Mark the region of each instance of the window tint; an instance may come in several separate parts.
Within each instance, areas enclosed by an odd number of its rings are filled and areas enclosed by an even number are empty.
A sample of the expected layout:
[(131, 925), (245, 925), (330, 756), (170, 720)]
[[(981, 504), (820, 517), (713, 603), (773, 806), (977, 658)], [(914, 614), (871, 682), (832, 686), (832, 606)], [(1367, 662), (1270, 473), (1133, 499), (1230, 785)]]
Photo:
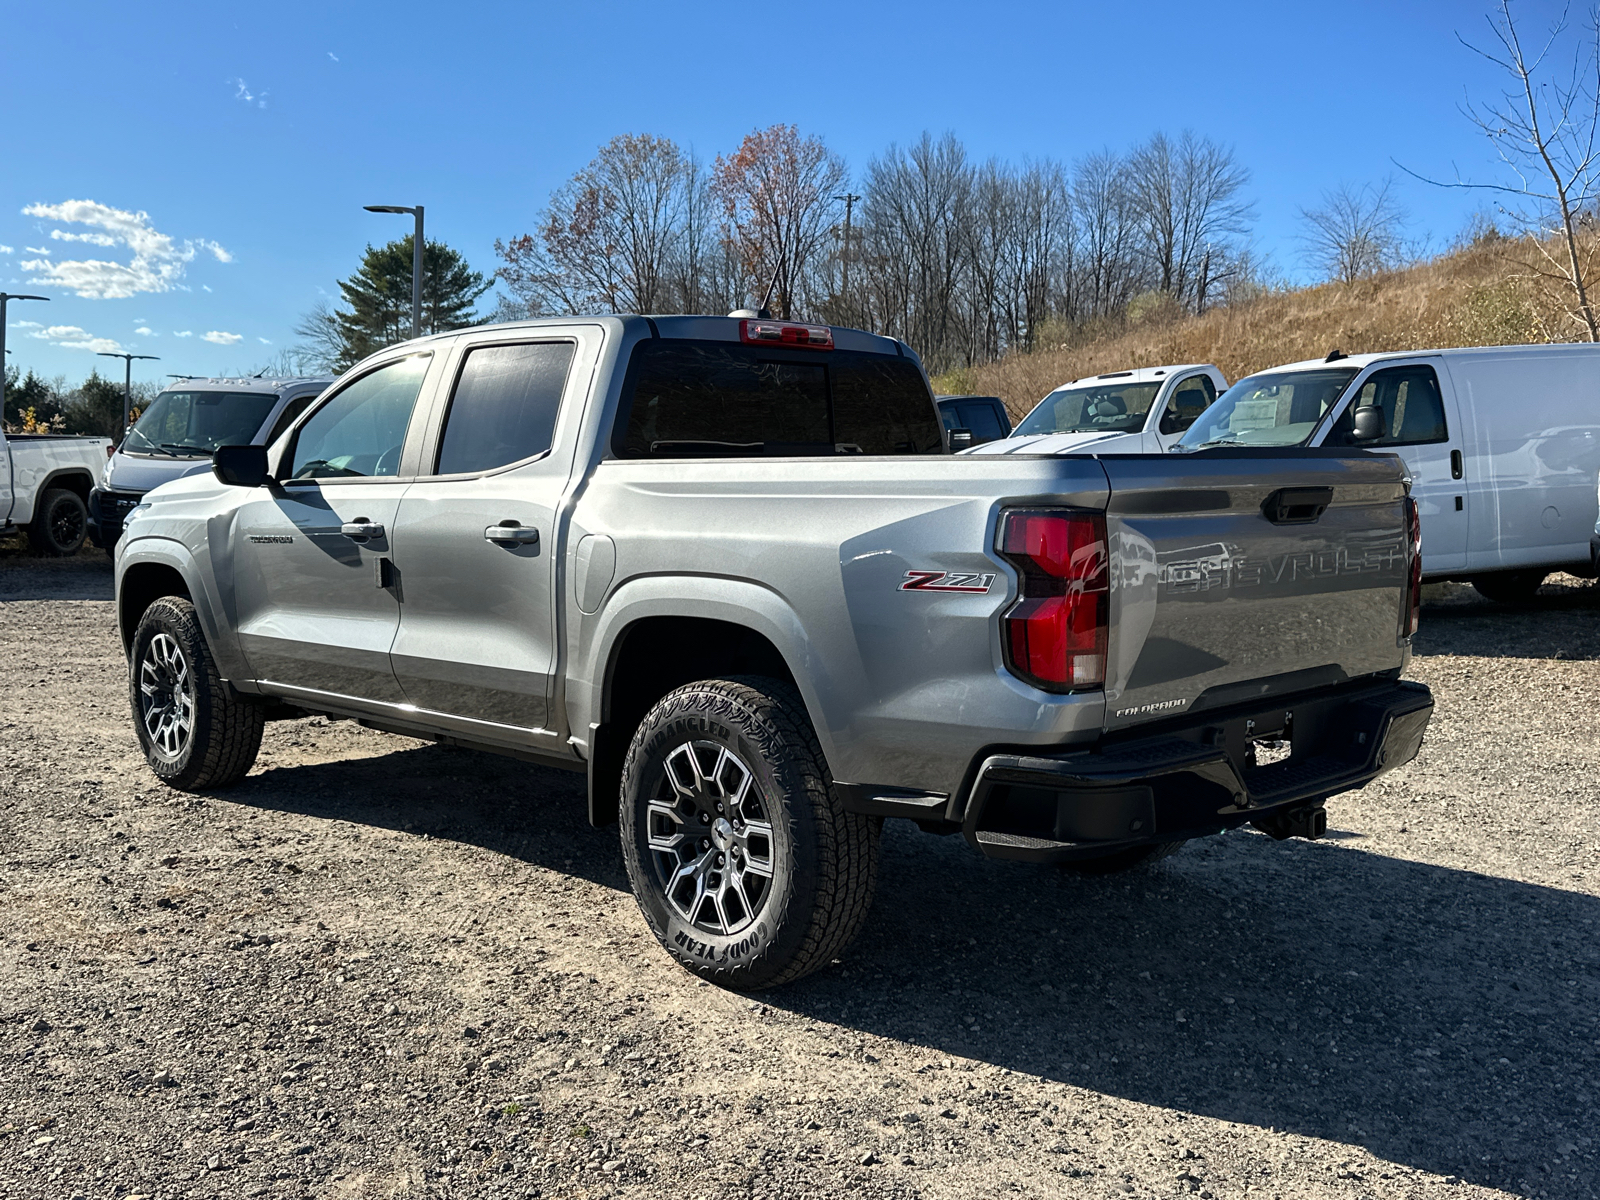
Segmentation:
[(1159, 425), (1159, 430), (1163, 435), (1185, 431), (1216, 398), (1215, 388), (1208, 376), (1200, 375), (1181, 380), (1170, 396)]
[(930, 391), (920, 370), (909, 359), (837, 350), (830, 357), (829, 374), (832, 390), (835, 443), (839, 452), (856, 452), (873, 455), (942, 453), (943, 436)]
[(1152, 402), (1161, 384), (1157, 383), (1096, 384), (1064, 387), (1050, 394), (1024, 418), (1015, 431), (1016, 435), (1087, 432), (1135, 432), (1143, 429)]
[(137, 422), (127, 437), (127, 449), (143, 452), (161, 449), (181, 454), (207, 455), (220, 445), (249, 444), (276, 403), (276, 396), (270, 392), (234, 393), (206, 391), (167, 391), (159, 395)]
[(291, 400), (278, 417), (270, 433), (264, 440), (263, 444), (271, 445), (280, 437), (320, 393), (310, 393)]
[[(1325, 442), (1329, 445), (1358, 445), (1369, 447), (1430, 443), (1449, 440), (1437, 376), (1431, 366), (1415, 365), (1378, 371), (1368, 378), (1342, 414)], [(1374, 404), (1382, 408), (1385, 416), (1385, 437), (1358, 443), (1352, 436), (1355, 407)]]
[(971, 429), (974, 444), (996, 440), (1004, 437), (1006, 433), (992, 403), (980, 401), (962, 402), (959, 407), (967, 428)]
[(396, 476), (407, 426), (429, 363), (429, 355), (412, 355), (374, 370), (356, 380), (333, 397), (299, 429), (293, 453), (290, 479)]
[(442, 437), (436, 471), (441, 474), (482, 472), (549, 451), (565, 382), (576, 347), (568, 341), (474, 348), (468, 353), (454, 389)]

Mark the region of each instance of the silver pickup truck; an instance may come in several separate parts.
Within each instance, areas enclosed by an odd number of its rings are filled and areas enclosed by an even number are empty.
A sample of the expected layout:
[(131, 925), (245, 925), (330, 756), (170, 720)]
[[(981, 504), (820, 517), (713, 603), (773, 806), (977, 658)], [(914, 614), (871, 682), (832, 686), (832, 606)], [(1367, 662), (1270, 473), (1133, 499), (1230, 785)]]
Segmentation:
[(210, 473), (153, 490), (128, 517), (115, 568), (135, 730), (156, 775), (180, 790), (224, 787), (250, 770), (267, 720), (312, 712), (587, 773), (590, 821), (617, 821), (631, 883), (652, 931), (685, 967), (735, 988), (780, 984), (829, 962), (858, 931), (872, 899), (882, 818), (901, 816), (992, 856), (1109, 872), (1152, 860), (1187, 840), (1249, 823), (1279, 838), (1325, 831), (1324, 801), (1414, 757), (1433, 709), (1427, 689), (1403, 680), (1419, 598), (1417, 522), (1398, 459), (1361, 452), (1218, 450), (1183, 456), (949, 456), (922, 366), (906, 345), (870, 333), (734, 316), (546, 320), (469, 330), (406, 343), (369, 358), (338, 381), (272, 445), (220, 447)]

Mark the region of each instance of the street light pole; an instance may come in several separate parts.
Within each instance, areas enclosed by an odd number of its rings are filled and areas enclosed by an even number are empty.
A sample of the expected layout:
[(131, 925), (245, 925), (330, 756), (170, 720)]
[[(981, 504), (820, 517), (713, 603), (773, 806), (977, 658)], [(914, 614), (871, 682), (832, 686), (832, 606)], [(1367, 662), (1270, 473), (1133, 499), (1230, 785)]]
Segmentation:
[(0, 292), (0, 414), (4, 413), (5, 369), (6, 307), (8, 302), (12, 300), (48, 302), (50, 298), (31, 295), (14, 295)]
[(847, 193), (832, 198), (846, 202), (846, 214), (844, 230), (844, 244), (841, 257), (842, 275), (841, 291), (848, 304), (848, 270), (851, 235), (851, 222), (854, 203), (862, 200), (861, 195)]
[(415, 222), (413, 262), (412, 338), (421, 337), (421, 325), (424, 230), (424, 206), (398, 206), (370, 205), (364, 206), (366, 211), (383, 213), (414, 214)]
[(125, 382), (124, 401), (121, 428), (122, 432), (118, 440), (125, 436), (130, 423), (131, 409), (131, 361), (138, 359), (159, 360), (158, 356), (145, 355), (117, 352), (98, 352), (99, 356), (122, 358), (125, 362)]

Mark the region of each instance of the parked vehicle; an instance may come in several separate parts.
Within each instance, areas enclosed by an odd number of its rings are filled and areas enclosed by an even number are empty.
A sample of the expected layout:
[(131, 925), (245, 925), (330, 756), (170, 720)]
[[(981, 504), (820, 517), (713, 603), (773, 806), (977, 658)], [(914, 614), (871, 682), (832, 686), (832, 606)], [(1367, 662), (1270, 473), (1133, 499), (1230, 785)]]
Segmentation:
[(331, 382), (333, 376), (282, 378), (184, 378), (160, 393), (132, 426), (115, 453), (103, 465), (99, 486), (88, 496), (88, 533), (93, 544), (112, 552), (120, 536), (123, 520), (148, 491), (175, 478), (210, 471), (211, 454), (219, 445), (266, 444), (276, 439)]
[(1477, 348), (1344, 356), (1280, 366), (1242, 380), (1217, 400), (1180, 440), (1182, 450), (1219, 445), (1287, 447), (1364, 447), (1397, 453), (1406, 463), (1421, 516), (1425, 579), (1466, 579), (1489, 599), (1506, 602), (1528, 601), (1550, 572), (1596, 573), (1590, 543), (1597, 520), (1597, 481), (1600, 477), (1600, 345), (1576, 344)]
[(0, 429), (0, 531), (23, 527), (36, 553), (61, 556), (74, 554), (83, 543), (87, 528), (87, 502), (96, 473), (101, 470), (111, 449), (110, 439), (71, 435), (7, 434)]
[(1012, 425), (1004, 403), (999, 397), (968, 395), (940, 395), (935, 397), (936, 406), (952, 452), (1004, 438), (1010, 434)]
[(180, 790), (226, 786), (250, 770), (266, 719), (312, 712), (587, 772), (590, 822), (618, 820), (629, 879), (652, 931), (683, 966), (733, 987), (773, 985), (825, 965), (852, 939), (872, 901), (881, 818), (904, 817), (998, 857), (1115, 871), (1164, 855), (1184, 840), (1251, 822), (1278, 837), (1322, 833), (1325, 800), (1413, 757), (1432, 709), (1427, 689), (1402, 680), (1419, 593), (1413, 519), (1399, 459), (1376, 455), (949, 456), (922, 366), (904, 343), (856, 331), (757, 319), (624, 316), (526, 322), (438, 335), (385, 350), (347, 373), (272, 447), (221, 446), (213, 470), (159, 487), (128, 518), (115, 572), (135, 729), (153, 772)]
[(993, 443), (975, 453), (993, 454), (1159, 453), (1169, 448), (1227, 385), (1224, 375), (1210, 364), (1190, 364), (1117, 371), (1077, 380), (1054, 390), (1029, 412), (1005, 441)]

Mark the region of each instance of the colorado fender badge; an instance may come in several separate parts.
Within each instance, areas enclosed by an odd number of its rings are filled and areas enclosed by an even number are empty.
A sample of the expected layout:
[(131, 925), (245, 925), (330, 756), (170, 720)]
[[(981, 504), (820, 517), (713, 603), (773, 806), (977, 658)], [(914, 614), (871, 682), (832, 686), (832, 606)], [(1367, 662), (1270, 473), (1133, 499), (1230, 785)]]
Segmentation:
[(908, 570), (904, 580), (897, 590), (910, 591), (972, 593), (983, 594), (989, 591), (996, 577), (995, 573), (947, 572), (923, 570)]

